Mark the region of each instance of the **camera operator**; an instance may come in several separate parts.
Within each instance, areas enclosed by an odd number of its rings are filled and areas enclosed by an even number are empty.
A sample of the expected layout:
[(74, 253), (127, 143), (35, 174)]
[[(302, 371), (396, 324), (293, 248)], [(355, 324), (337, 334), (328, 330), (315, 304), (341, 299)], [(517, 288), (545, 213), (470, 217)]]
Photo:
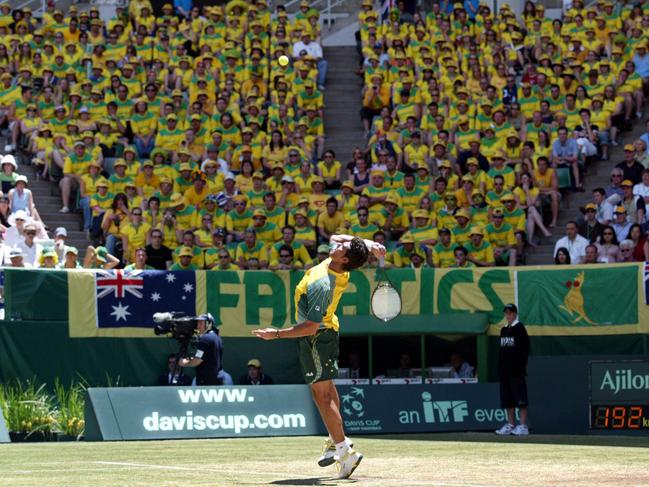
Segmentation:
[(211, 314), (208, 313), (197, 317), (196, 321), (199, 334), (199, 338), (196, 346), (197, 350), (192, 358), (180, 358), (177, 364), (181, 367), (196, 367), (196, 385), (222, 385), (222, 380), (217, 376), (222, 367), (223, 344), (217, 330), (213, 329), (214, 320)]

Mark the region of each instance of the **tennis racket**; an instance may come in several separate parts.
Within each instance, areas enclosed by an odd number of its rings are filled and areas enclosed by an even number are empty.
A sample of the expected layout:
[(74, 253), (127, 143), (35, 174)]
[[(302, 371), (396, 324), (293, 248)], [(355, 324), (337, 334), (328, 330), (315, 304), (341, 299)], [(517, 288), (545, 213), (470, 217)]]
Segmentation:
[(401, 297), (389, 280), (384, 265), (384, 258), (380, 258), (378, 270), (378, 282), (371, 296), (371, 310), (373, 315), (384, 322), (388, 322), (397, 317), (401, 313), (402, 305)]

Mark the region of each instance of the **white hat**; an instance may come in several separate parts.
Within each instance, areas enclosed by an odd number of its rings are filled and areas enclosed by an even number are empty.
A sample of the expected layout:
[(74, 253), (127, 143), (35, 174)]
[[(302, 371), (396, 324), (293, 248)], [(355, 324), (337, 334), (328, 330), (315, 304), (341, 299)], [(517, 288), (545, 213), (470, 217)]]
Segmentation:
[(286, 175), (282, 177), (281, 182), (284, 182), (293, 183), (294, 181), (293, 177), (289, 175)]
[(25, 183), (27, 186), (28, 182), (28, 178), (24, 175), (17, 175), (15, 178), (14, 182), (16, 183), (21, 181)]
[(88, 113), (89, 111), (88, 107), (84, 105), (85, 106), (83, 106), (79, 109), (79, 113)]
[(54, 232), (55, 237), (60, 235), (68, 237), (67, 236), (67, 230), (63, 227), (57, 227)]
[(32, 220), (28, 214), (23, 210), (18, 210), (10, 215), (8, 219), (8, 222), (11, 226), (15, 226), (16, 222), (17, 219), (24, 220), (25, 224), (32, 223)]
[(229, 180), (227, 179), (235, 180), (235, 177), (233, 173), (231, 172), (227, 172), (224, 177), (224, 180)]
[(12, 247), (9, 253), (9, 257), (12, 258), (24, 255), (21, 249), (17, 247)]
[(6, 163), (10, 164), (15, 168), (13, 169), (17, 169), (17, 164), (15, 158), (12, 154), (7, 154), (2, 157), (0, 164), (6, 164)]

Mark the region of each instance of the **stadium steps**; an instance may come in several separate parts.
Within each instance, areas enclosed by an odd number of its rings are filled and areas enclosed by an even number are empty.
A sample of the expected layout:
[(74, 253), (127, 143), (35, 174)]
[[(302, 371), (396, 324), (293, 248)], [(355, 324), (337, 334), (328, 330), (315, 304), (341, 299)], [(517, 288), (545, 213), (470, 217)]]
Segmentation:
[(544, 239), (542, 244), (535, 248), (527, 248), (526, 265), (547, 265), (553, 263), (553, 254), (555, 242), (565, 235), (565, 224), (571, 220), (579, 220), (582, 214), (580, 210), (586, 204), (592, 201), (592, 190), (598, 187), (607, 187), (610, 182), (610, 170), (624, 159), (623, 144), (634, 142), (644, 131), (644, 125), (642, 120), (635, 119), (631, 132), (622, 132), (623, 143), (615, 147), (611, 147), (608, 161), (601, 160), (589, 165), (584, 182), (585, 192), (565, 195), (561, 203), (557, 227), (553, 231), (552, 238)]
[(67, 244), (78, 248), (80, 253), (81, 258), (88, 243), (82, 230), (82, 218), (80, 214), (73, 211), (67, 214), (58, 213), (61, 206), (60, 192), (56, 184), (48, 181), (40, 180), (36, 180), (36, 170), (35, 166), (26, 163), (27, 158), (24, 156), (17, 158), (18, 164), (18, 172), (27, 176), (29, 181), (29, 187), (33, 192), (35, 204), (40, 215), (47, 229), (50, 236), (54, 237), (54, 230), (58, 227), (65, 227), (68, 233)]
[(358, 57), (355, 47), (329, 47), (324, 49), (324, 55), (329, 64), (325, 95), (324, 121), (326, 138), (325, 148), (335, 150), (336, 158), (344, 165), (348, 162), (355, 147), (364, 148), (366, 144), (360, 119), (361, 99), (360, 94), (361, 86), (361, 80), (355, 73), (358, 63)]

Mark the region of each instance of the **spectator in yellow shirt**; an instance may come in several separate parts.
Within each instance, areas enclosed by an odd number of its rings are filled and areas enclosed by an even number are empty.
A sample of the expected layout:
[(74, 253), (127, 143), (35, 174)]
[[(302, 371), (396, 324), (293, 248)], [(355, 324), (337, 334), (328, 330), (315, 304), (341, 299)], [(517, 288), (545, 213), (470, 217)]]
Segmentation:
[(193, 185), (184, 192), (185, 204), (192, 206), (197, 210), (199, 210), (203, 201), (208, 194), (208, 190), (206, 188), (206, 178), (203, 172), (195, 170), (192, 175)]
[(345, 221), (343, 213), (338, 210), (338, 203), (335, 197), (330, 197), (326, 203), (326, 211), (321, 213), (318, 217), (318, 221), (317, 225), (319, 238), (323, 241), (328, 242), (331, 236), (335, 234), (337, 229), (345, 225)]
[(265, 211), (260, 208), (253, 210), (253, 217), (252, 215), (253, 224), (251, 228), (255, 230), (257, 240), (262, 243), (268, 249), (275, 243), (281, 239), (282, 234), (278, 226), (273, 223), (268, 221)]
[(477, 266), (484, 267), (493, 266), (495, 263), (493, 247), (484, 238), (484, 230), (477, 226), (473, 226), (470, 231), (470, 241), (464, 246), (468, 252), (467, 259)]
[(142, 208), (135, 208), (131, 210), (130, 218), (130, 222), (120, 227), (123, 252), (123, 260), (129, 262), (134, 262), (136, 249), (143, 248), (149, 243), (150, 237), (149, 235), (151, 228), (149, 224), (143, 221), (142, 212)]
[(492, 222), (486, 228), (487, 238), (494, 249), (494, 256), (498, 265), (504, 265), (515, 266), (517, 256), (516, 245), (517, 243), (513, 228), (509, 224), (504, 221), (504, 212), (502, 208), (497, 208), (492, 211)]
[(358, 222), (350, 227), (350, 231), (351, 235), (366, 239), (370, 240), (375, 233), (380, 230), (378, 226), (373, 223), (369, 223), (369, 211), (367, 207), (363, 206), (359, 206), (356, 214)]
[(138, 194), (145, 199), (150, 198), (157, 189), (160, 182), (159, 178), (154, 173), (154, 164), (150, 159), (143, 162), (141, 170), (136, 177), (134, 182), (136, 186)]
[(434, 267), (440, 267), (444, 268), (451, 267), (455, 262), (454, 251), (457, 245), (451, 242), (451, 231), (447, 228), (443, 227), (439, 229), (439, 242), (433, 246), (430, 251), (431, 255), (431, 260)]
[(244, 233), (244, 241), (237, 246), (235, 259), (238, 266), (243, 269), (249, 269), (251, 265), (250, 261), (254, 259), (257, 261), (254, 265), (261, 269), (268, 267), (268, 255), (267, 250), (262, 242), (257, 241), (255, 229), (249, 228)]
[(398, 239), (403, 233), (407, 231), (410, 224), (408, 217), (408, 215), (404, 209), (399, 207), (399, 201), (397, 196), (389, 193), (385, 200), (383, 207), (380, 211), (380, 215), (383, 222), (383, 229), (389, 237), (391, 239)]
[(420, 245), (433, 246), (437, 243), (438, 237), (438, 230), (433, 226), (429, 224), (429, 215), (427, 211), (423, 209), (418, 209), (413, 211), (412, 216), (414, 223), (414, 225), (410, 232), (415, 239), (416, 243)]

